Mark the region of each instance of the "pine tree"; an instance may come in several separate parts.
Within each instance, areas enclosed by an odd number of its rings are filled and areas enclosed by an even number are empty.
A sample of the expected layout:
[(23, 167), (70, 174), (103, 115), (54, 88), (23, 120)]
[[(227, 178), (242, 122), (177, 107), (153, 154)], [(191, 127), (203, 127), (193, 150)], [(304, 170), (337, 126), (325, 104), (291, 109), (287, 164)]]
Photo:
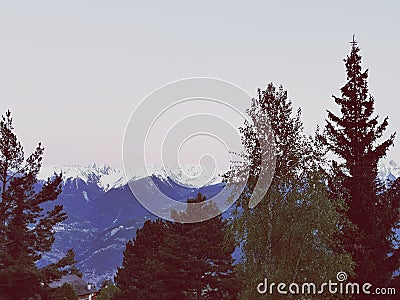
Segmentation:
[[(393, 144), (395, 136), (393, 133), (386, 141), (379, 142), (388, 125), (387, 116), (380, 124), (377, 116), (374, 116), (374, 98), (369, 94), (368, 85), (368, 70), (362, 71), (360, 50), (353, 38), (350, 55), (344, 60), (347, 74), (347, 82), (341, 89), (341, 97), (333, 97), (336, 104), (340, 106), (340, 116), (328, 111), (328, 119), (326, 123), (327, 144), (332, 152), (337, 155), (338, 160), (333, 162), (334, 178), (336, 182), (336, 192), (332, 198), (336, 198), (340, 193), (345, 200), (348, 207), (347, 215), (353, 226), (344, 226), (343, 244), (347, 251), (351, 254), (356, 265), (355, 270), (356, 275), (353, 280), (383, 285), (390, 281), (394, 272), (399, 268), (399, 250), (395, 248), (396, 238), (394, 230), (399, 222), (399, 182), (395, 183), (388, 189), (378, 179), (378, 162), (385, 157), (388, 150)], [(338, 189), (343, 191), (337, 193)]]
[(153, 273), (163, 266), (158, 266), (153, 263), (157, 258), (160, 246), (165, 237), (167, 224), (160, 219), (153, 221), (147, 220), (142, 227), (136, 231), (136, 237), (126, 244), (126, 248), (124, 252), (122, 266), (117, 271), (115, 278), (115, 282), (120, 291), (114, 299), (147, 299), (151, 294), (151, 288), (153, 284)]
[[(233, 244), (226, 240), (225, 224), (220, 215), (210, 220), (191, 224), (176, 222), (163, 221), (159, 219), (155, 221), (147, 221), (142, 228), (137, 231), (136, 239), (127, 243), (122, 267), (118, 269), (115, 281), (121, 292), (117, 297), (137, 299), (235, 299), (239, 284), (233, 271), (233, 260), (231, 256), (234, 249)], [(191, 212), (189, 208), (185, 213), (175, 214), (174, 218), (181, 220), (188, 218)], [(205, 197), (199, 194), (197, 198), (188, 200), (189, 203), (199, 203), (204, 201)], [(204, 204), (204, 209), (210, 211), (215, 210)]]
[[(340, 200), (333, 204), (329, 200), (325, 172), (320, 168), (324, 161), (325, 152), (318, 139), (303, 136), (299, 110), (293, 115), (292, 103), (287, 99), (287, 93), (281, 86), (278, 90), (270, 83), (264, 91), (259, 90), (258, 97), (254, 99), (248, 113), (255, 125), (246, 124), (241, 130), (245, 151), (244, 156), (250, 170), (247, 186), (236, 205), (231, 226), (236, 238), (237, 244), (241, 247), (243, 255), (239, 270), (245, 284), (241, 295), (242, 299), (256, 299), (260, 297), (255, 287), (266, 278), (271, 282), (313, 282), (317, 284), (335, 278), (338, 271), (345, 271), (351, 273), (352, 260), (336, 244), (334, 239), (341, 216), (336, 212), (336, 206), (341, 205)], [(249, 208), (248, 204), (261, 171), (261, 155), (262, 151), (260, 139), (269, 137), (268, 129), (273, 131), (276, 143), (276, 169), (270, 188), (259, 204), (254, 208)], [(261, 123), (269, 122), (270, 126)], [(240, 175), (240, 171), (235, 173)]]
[(57, 205), (51, 210), (44, 212), (40, 205), (49, 201), (55, 200), (61, 191), (61, 175), (57, 176), (52, 180), (48, 180), (37, 192), (37, 175), (40, 169), (44, 148), (39, 144), (34, 152), (25, 161), (23, 149), (13, 130), (11, 114), (8, 110), (0, 122), (0, 183), (1, 187), (0, 218), (0, 299), (27, 299), (43, 292), (49, 282), (59, 278), (74, 262), (74, 254), (72, 250), (68, 252), (66, 256), (57, 262), (39, 269), (35, 264), (42, 256), (46, 252), (50, 251), (54, 240), (54, 232), (53, 227), (67, 218), (61, 205)]

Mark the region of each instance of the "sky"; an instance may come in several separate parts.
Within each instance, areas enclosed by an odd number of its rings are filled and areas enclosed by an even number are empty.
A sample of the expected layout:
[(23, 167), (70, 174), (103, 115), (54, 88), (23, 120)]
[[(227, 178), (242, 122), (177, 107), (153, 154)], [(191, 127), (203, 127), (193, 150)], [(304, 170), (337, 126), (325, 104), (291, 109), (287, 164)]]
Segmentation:
[[(124, 132), (132, 112), (144, 97), (161, 86), (173, 81), (193, 77), (213, 77), (232, 82), (256, 97), (257, 88), (264, 88), (269, 81), (285, 87), (295, 108), (300, 106), (306, 134), (313, 133), (317, 125), (323, 126), (327, 109), (338, 111), (330, 95), (338, 94), (346, 79), (343, 60), (349, 52), (352, 35), (356, 35), (363, 58), (363, 66), (370, 69), (369, 85), (371, 94), (375, 97), (377, 114), (382, 117), (388, 116), (390, 125), (386, 134), (396, 131), (400, 134), (399, 101), (400, 61), (399, 17), (400, 5), (397, 1), (144, 1), (74, 1), (6, 1), (2, 0), (0, 13), (0, 114), (11, 109), (16, 132), (27, 152), (31, 151), (40, 140), (45, 147), (44, 164), (51, 165), (104, 163), (121, 168)], [(400, 163), (400, 135), (388, 157)]]

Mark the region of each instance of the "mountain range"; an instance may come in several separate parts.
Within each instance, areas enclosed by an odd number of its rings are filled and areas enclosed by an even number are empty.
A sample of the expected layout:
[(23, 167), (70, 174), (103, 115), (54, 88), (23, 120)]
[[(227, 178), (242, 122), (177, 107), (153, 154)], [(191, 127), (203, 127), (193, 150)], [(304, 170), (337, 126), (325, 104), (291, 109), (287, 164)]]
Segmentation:
[[(166, 195), (178, 201), (184, 201), (189, 198), (193, 198), (200, 192), (209, 198), (217, 194), (225, 186), (218, 174), (208, 170), (202, 170), (196, 166), (185, 166), (182, 171), (177, 167), (166, 169), (161, 167), (153, 166), (146, 170), (126, 171), (126, 177), (123, 169), (116, 169), (106, 165), (93, 164), (85, 167), (68, 166), (43, 167), (38, 177), (40, 185), (48, 178), (60, 173), (64, 174), (62, 192), (57, 200), (46, 204), (44, 208), (49, 209), (56, 204), (63, 204), (64, 208), (68, 215), (68, 219), (56, 227), (56, 238), (52, 250), (39, 261), (39, 265), (46, 265), (63, 256), (69, 248), (73, 248), (76, 254), (78, 268), (82, 271), (85, 280), (100, 286), (102, 281), (113, 278), (116, 270), (121, 264), (126, 242), (134, 237), (137, 229), (141, 227), (146, 220), (157, 218), (139, 203), (131, 192), (127, 183), (131, 181), (139, 182), (150, 176), (156, 186)], [(393, 180), (400, 176), (400, 167), (393, 161), (379, 164), (379, 175), (382, 179)], [(229, 216), (229, 209), (223, 216)]]
[[(224, 186), (219, 177), (210, 171), (201, 169), (195, 166), (185, 166), (183, 171), (176, 167), (168, 169), (152, 166), (149, 170), (129, 171), (125, 173), (122, 169), (116, 169), (109, 166), (93, 164), (85, 167), (77, 166), (65, 166), (43, 167), (38, 177), (39, 184), (43, 184), (47, 178), (62, 173), (63, 177), (62, 191), (57, 200), (46, 204), (44, 208), (49, 209), (56, 204), (62, 204), (68, 216), (67, 220), (55, 227), (56, 237), (52, 251), (44, 255), (38, 265), (45, 265), (52, 262), (64, 255), (69, 248), (73, 248), (78, 262), (77, 266), (82, 272), (86, 280), (99, 286), (104, 279), (111, 279), (122, 262), (122, 257), (126, 242), (134, 237), (137, 229), (142, 227), (145, 220), (157, 218), (146, 210), (136, 199), (129, 188), (128, 181), (135, 181), (139, 183), (149, 176), (161, 192), (174, 200), (185, 201), (189, 198), (194, 198), (200, 192), (206, 196), (211, 197), (218, 193)], [(184, 172), (187, 176), (182, 176), (180, 172)], [(198, 186), (204, 182), (208, 184)]]

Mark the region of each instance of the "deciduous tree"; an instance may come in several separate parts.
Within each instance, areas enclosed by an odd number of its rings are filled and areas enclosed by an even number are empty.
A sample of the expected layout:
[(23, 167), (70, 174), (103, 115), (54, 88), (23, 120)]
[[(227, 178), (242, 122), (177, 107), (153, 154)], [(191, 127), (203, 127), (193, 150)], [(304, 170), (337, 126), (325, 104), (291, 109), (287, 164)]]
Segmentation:
[[(337, 272), (342, 271), (351, 273), (352, 262), (349, 256), (336, 244), (335, 237), (339, 230), (340, 215), (335, 206), (342, 206), (339, 199), (335, 204), (329, 201), (326, 174), (323, 169), (325, 151), (318, 139), (307, 137), (302, 133), (303, 127), (300, 118), (300, 110), (294, 113), (286, 91), (281, 87), (277, 89), (270, 83), (265, 90), (259, 90), (258, 97), (254, 99), (248, 113), (254, 122), (254, 126), (248, 123), (241, 129), (245, 151), (243, 155), (250, 171), (246, 188), (236, 203), (231, 226), (236, 238), (237, 244), (242, 249), (242, 261), (240, 265), (240, 275), (244, 282), (244, 288), (241, 294), (242, 299), (256, 299), (260, 297), (256, 286), (266, 278), (271, 282), (301, 283), (306, 282), (322, 283), (328, 280), (335, 280)], [(267, 139), (270, 134), (269, 130), (273, 131), (276, 144), (276, 169), (270, 188), (259, 204), (253, 208), (247, 207), (261, 171), (262, 150), (260, 139)], [(233, 171), (236, 176), (242, 176), (241, 171), (237, 172)], [(327, 295), (319, 295), (325, 299)], [(276, 293), (273, 297), (279, 297)]]

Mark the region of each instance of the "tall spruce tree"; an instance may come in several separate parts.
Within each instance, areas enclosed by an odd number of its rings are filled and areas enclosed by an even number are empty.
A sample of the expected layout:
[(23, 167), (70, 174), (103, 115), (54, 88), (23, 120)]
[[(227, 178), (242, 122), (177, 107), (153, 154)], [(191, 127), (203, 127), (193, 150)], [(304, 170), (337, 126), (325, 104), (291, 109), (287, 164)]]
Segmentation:
[[(234, 250), (233, 242), (226, 239), (225, 221), (219, 216), (203, 222), (191, 224), (165, 221), (158, 219), (154, 221), (147, 221), (142, 228), (138, 230), (134, 240), (127, 243), (122, 266), (117, 272), (115, 279), (116, 284), (121, 292), (116, 295), (116, 299), (232, 299), (236, 299), (239, 283), (233, 271), (233, 259), (231, 255)], [(176, 220), (183, 220), (190, 217), (191, 211), (189, 207), (186, 212), (173, 215)], [(196, 198), (187, 200), (189, 203), (194, 202), (199, 203), (205, 201), (205, 197), (200, 194)], [(206, 204), (203, 209), (212, 212), (213, 208)]]
[[(271, 282), (312, 282), (316, 284), (335, 279), (338, 271), (351, 273), (352, 263), (350, 258), (335, 241), (335, 237), (339, 230), (340, 215), (335, 208), (344, 204), (338, 200), (335, 204), (329, 201), (325, 172), (320, 168), (324, 161), (325, 151), (318, 139), (304, 137), (299, 109), (294, 115), (291, 102), (287, 97), (287, 93), (281, 86), (278, 90), (270, 83), (265, 90), (259, 90), (257, 98), (253, 99), (252, 104), (248, 111), (249, 116), (253, 119), (255, 126), (246, 123), (241, 130), (245, 151), (243, 155), (250, 169), (247, 187), (236, 204), (231, 227), (235, 235), (237, 243), (241, 248), (243, 255), (239, 270), (245, 286), (241, 293), (241, 299), (261, 299), (256, 286), (266, 278)], [(260, 203), (253, 210), (247, 206), (261, 171), (261, 144), (258, 140), (269, 136), (270, 132), (260, 132), (260, 127), (274, 132), (276, 143), (276, 169), (270, 188)], [(327, 299), (327, 295), (314, 296), (310, 294), (310, 298)], [(276, 293), (268, 296), (275, 299), (281, 297)], [(264, 126), (260, 123), (270, 122), (270, 126)], [(241, 176), (241, 171), (235, 172), (236, 176)]]
[(1, 189), (0, 194), (1, 198), (0, 207), (0, 299), (11, 299), (15, 300), (26, 299), (45, 293), (47, 289), (47, 284), (63, 275), (74, 262), (74, 254), (72, 249), (59, 261), (39, 269), (35, 263), (42, 258), (43, 253), (50, 251), (54, 240), (54, 232), (53, 227), (67, 217), (61, 205), (56, 205), (52, 210), (44, 212), (40, 205), (49, 201), (55, 200), (61, 191), (61, 175), (57, 176), (52, 180), (48, 180), (38, 191), (36, 186), (38, 173), (40, 169), (44, 148), (39, 144), (34, 152), (25, 160), (23, 149), (15, 134), (12, 122), (11, 114), (8, 110), (0, 122), (0, 181)]
[(340, 114), (337, 115), (329, 111), (326, 126), (327, 143), (329, 148), (338, 158), (333, 164), (333, 178), (336, 184), (332, 184), (333, 198), (341, 197), (345, 199), (348, 209), (346, 213), (353, 226), (344, 226), (342, 242), (347, 251), (351, 254), (355, 264), (355, 276), (353, 280), (381, 285), (388, 284), (394, 273), (399, 267), (399, 251), (395, 245), (397, 241), (394, 229), (398, 226), (399, 216), (399, 182), (392, 183), (388, 190), (383, 182), (378, 181), (378, 162), (385, 157), (389, 148), (393, 145), (395, 136), (393, 133), (387, 140), (379, 142), (388, 125), (387, 116), (380, 124), (377, 116), (374, 116), (374, 99), (369, 93), (367, 80), (368, 76), (368, 70), (362, 71), (360, 49), (353, 37), (350, 55), (344, 60), (347, 74), (347, 82), (341, 89), (341, 97), (333, 96), (335, 103), (340, 106)]

